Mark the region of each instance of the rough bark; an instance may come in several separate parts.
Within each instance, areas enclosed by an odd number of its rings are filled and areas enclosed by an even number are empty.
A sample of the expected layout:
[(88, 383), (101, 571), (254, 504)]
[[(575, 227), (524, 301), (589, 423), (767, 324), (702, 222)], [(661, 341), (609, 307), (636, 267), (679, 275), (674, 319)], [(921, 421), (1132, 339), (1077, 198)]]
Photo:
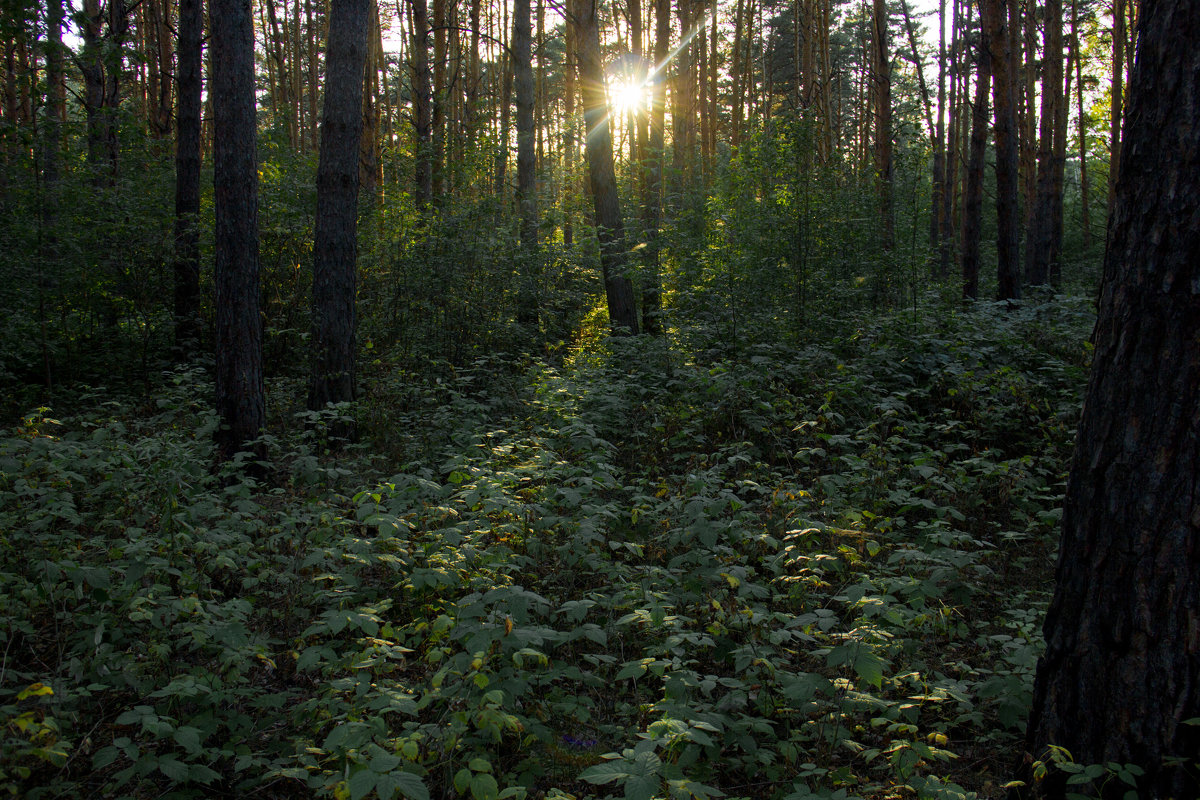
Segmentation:
[(1043, 56), (1041, 118), (1037, 165), (1037, 191), (1035, 208), (1030, 220), (1026, 258), (1026, 282), (1031, 285), (1043, 285), (1049, 282), (1052, 265), (1057, 263), (1061, 246), (1061, 235), (1056, 239), (1054, 221), (1056, 210), (1061, 217), (1062, 189), (1061, 181), (1056, 184), (1055, 175), (1060, 155), (1058, 147), (1058, 122), (1063, 100), (1064, 78), (1063, 69), (1062, 14), (1061, 0), (1045, 0), (1045, 47)]
[(432, 158), (433, 162), (432, 190), (434, 197), (441, 198), (445, 191), (447, 110), (449, 98), (449, 89), (447, 81), (447, 15), (446, 0), (432, 0), (433, 54)]
[(194, 356), (200, 329), (200, 265), (198, 223), (200, 207), (202, 64), (203, 9), (202, 0), (179, 0), (177, 77), (178, 87), (176, 162), (174, 285), (174, 336), (176, 357), (182, 360)]
[(884, 250), (891, 250), (895, 241), (893, 199), (893, 186), (891, 72), (891, 63), (888, 33), (888, 12), (885, 0), (874, 0), (872, 19), (872, 85), (874, 89), (874, 162), (880, 205), (882, 239), (881, 244)]
[(579, 75), (584, 114), (586, 157), (610, 321), (617, 332), (638, 334), (638, 323), (632, 283), (626, 274), (627, 258), (623, 222), (614, 170), (610, 122), (605, 90), (605, 77), (600, 52), (597, 0), (573, 0), (572, 24), (576, 25), (576, 38)]
[(1119, 175), (1121, 148), (1121, 130), (1123, 113), (1124, 93), (1126, 23), (1125, 10), (1125, 0), (1113, 0), (1112, 5), (1113, 24), (1112, 37), (1111, 92), (1110, 115), (1110, 158), (1108, 180), (1108, 203), (1110, 210), (1114, 201), (1116, 184)]
[[(373, 206), (378, 199), (382, 180), (382, 159), (380, 147), (380, 121), (381, 117), (380, 76), (382, 61), (382, 38), (380, 14), (377, 0), (371, 0), (368, 15), (366, 42), (366, 54), (363, 60), (363, 85), (361, 89), (361, 115), (360, 136), (358, 144), (359, 160), (359, 186), (361, 198), (369, 206)], [(327, 74), (331, 71), (326, 54)]]
[(45, 10), (46, 39), (45, 55), (46, 97), (43, 111), (39, 158), (41, 170), (39, 221), (40, 225), (39, 237), (38, 312), (43, 363), (43, 377), (47, 393), (52, 391), (55, 380), (47, 330), (49, 295), (55, 285), (59, 264), (58, 211), (61, 177), (62, 118), (64, 111), (63, 95), (58, 91), (64, 75), (64, 65), (62, 33), (64, 14), (63, 0), (49, 0)]
[[(1195, 759), (1200, 750), (1200, 727), (1184, 722), (1200, 716), (1200, 445), (1200, 226), (1200, 150), (1197, 146), (1200, 93), (1200, 18), (1188, 0), (1145, 0), (1114, 208), (1111, 216), (1093, 364), (1067, 490), (1056, 589), (1045, 624), (1047, 650), (1039, 665), (1027, 743), (1032, 756), (1040, 759), (1049, 743), (1067, 748), (1079, 764), (1136, 763), (1146, 771), (1137, 788), (1138, 797), (1200, 797), (1200, 778)], [(1050, 796), (1063, 795), (1062, 777), (1047, 782)]]
[(519, 283), (517, 321), (528, 327), (536, 328), (538, 320), (537, 287), (538, 230), (536, 186), (536, 157), (534, 121), (535, 89), (532, 59), (532, 28), (530, 0), (515, 0), (512, 55), (516, 113), (517, 153), (517, 190), (516, 195), (519, 211), (519, 233), (522, 255), (517, 278)]
[(1078, 144), (1079, 148), (1081, 223), (1083, 238), (1083, 250), (1086, 254), (1091, 248), (1090, 189), (1088, 165), (1087, 130), (1087, 116), (1084, 109), (1082, 59), (1080, 51), (1079, 26), (1078, 22), (1079, 0), (1072, 0), (1072, 51), (1076, 53), (1075, 63), (1076, 77), (1076, 89), (1078, 124)]
[(210, 90), (214, 119), (213, 152), (214, 159), (216, 355), (216, 407), (222, 424), (216, 435), (220, 458), (228, 459), (258, 437), (265, 422), (265, 411), (262, 364), (257, 208), (256, 128), (253, 25), (250, 0), (212, 0), (210, 7)]
[(434, 169), (433, 152), (432, 97), (431, 77), (429, 67), (429, 29), (427, 0), (409, 0), (411, 32), (411, 56), (410, 65), (414, 90), (413, 109), (416, 144), (415, 165), (415, 200), (418, 207), (425, 208), (431, 204), (433, 196), (433, 175)]
[(944, 280), (949, 276), (951, 249), (950, 215), (946, 200), (948, 175), (946, 153), (945, 115), (946, 93), (945, 75), (947, 67), (945, 41), (945, 0), (939, 0), (938, 96), (933, 168), (933, 208), (932, 215), (935, 228), (934, 241), (938, 254), (935, 270), (937, 278)]
[(998, 298), (1004, 300), (1020, 299), (1021, 294), (1019, 251), (1018, 185), (1019, 164), (1016, 122), (1016, 94), (1015, 90), (1011, 23), (1004, 0), (981, 0), (980, 11), (991, 62), (996, 160), (998, 291)]
[[(360, 144), (363, 128), (364, 72), (367, 60), (367, 36), (373, 0), (332, 0), (326, 58), (326, 72), (317, 181), (317, 204), (314, 237), (314, 266), (312, 300), (313, 340), (313, 366), (307, 406), (312, 411), (324, 410), (327, 405), (355, 400), (357, 208), (360, 179)], [(340, 421), (329, 430), (335, 440), (354, 437), (353, 422)]]
[[(646, 172), (643, 183), (644, 195), (642, 206), (646, 243), (643, 253), (642, 321), (646, 334), (661, 335), (661, 288), (659, 266), (661, 247), (660, 229), (662, 217), (663, 189), (665, 170), (665, 86), (661, 72), (656, 72), (649, 84), (649, 138), (645, 162)], [(665, 65), (670, 49), (670, 23), (669, 0), (657, 0), (655, 4), (655, 28), (654, 65)]]
[(978, 294), (982, 204), (983, 173), (986, 148), (988, 113), (988, 95), (991, 77), (991, 55), (985, 44), (979, 48), (974, 106), (972, 111), (969, 153), (963, 202), (963, 219), (961, 253), (963, 276), (963, 298), (977, 298)]

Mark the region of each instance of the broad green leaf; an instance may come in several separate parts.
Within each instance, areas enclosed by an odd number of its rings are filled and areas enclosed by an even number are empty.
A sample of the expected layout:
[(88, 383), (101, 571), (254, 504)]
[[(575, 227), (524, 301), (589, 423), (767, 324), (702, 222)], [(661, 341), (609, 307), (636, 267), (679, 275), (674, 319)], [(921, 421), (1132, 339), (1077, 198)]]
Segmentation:
[(350, 800), (360, 800), (375, 790), (378, 775), (370, 770), (365, 768), (361, 768), (351, 775), (347, 785), (350, 795)]

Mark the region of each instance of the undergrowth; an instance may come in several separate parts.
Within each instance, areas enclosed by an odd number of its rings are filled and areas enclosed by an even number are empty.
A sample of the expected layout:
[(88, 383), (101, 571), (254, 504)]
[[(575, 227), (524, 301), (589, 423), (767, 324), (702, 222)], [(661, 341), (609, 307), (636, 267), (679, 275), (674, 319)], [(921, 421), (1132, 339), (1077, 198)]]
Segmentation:
[(255, 481), (235, 464), (215, 472), (204, 373), (178, 371), (152, 408), (94, 398), (88, 410), (55, 420), (41, 408), (0, 441), (0, 787), (15, 797), (468, 797), (785, 798), (998, 797), (1020, 753), (1069, 453), (1084, 381), (1091, 316), (1085, 301), (1061, 299), (1014, 310), (986, 305), (843, 319), (799, 342), (684, 348), (665, 340), (591, 337), (560, 363), (498, 358), (426, 379), (380, 370), (358, 414), (374, 441), (337, 460), (325, 454), (318, 424), (268, 439), (269, 470)]

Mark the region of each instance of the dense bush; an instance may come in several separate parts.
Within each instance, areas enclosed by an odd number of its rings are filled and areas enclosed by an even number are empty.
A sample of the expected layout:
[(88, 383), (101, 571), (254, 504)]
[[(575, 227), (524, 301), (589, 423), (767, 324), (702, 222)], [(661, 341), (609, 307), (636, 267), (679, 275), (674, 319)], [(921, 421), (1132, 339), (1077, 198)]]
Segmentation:
[(902, 789), (927, 797), (996, 796), (1012, 762), (1030, 692), (1064, 473), (1087, 356), (1087, 304), (1060, 298), (1014, 311), (989, 305), (831, 318), (823, 336), (692, 351), (678, 342), (717, 340), (716, 333), (693, 329), (673, 342), (586, 337), (557, 364), (518, 356), (412, 374), (376, 366), (360, 409), (367, 440), (339, 460), (324, 456), (319, 426), (277, 423), (266, 473), (256, 481), (233, 465), (214, 471), (204, 371), (175, 371), (153, 402), (93, 395), (59, 420), (33, 411), (0, 442), (1, 713), (4, 739), (0, 784), (17, 796), (454, 796), (889, 797)]

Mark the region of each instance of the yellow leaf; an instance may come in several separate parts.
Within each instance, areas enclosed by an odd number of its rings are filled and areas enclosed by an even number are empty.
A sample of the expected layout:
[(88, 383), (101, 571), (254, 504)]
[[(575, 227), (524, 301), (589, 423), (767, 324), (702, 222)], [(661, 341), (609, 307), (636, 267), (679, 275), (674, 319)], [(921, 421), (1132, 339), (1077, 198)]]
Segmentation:
[(18, 694), (18, 702), (33, 696), (53, 695), (53, 689), (39, 682), (30, 685), (24, 690)]

